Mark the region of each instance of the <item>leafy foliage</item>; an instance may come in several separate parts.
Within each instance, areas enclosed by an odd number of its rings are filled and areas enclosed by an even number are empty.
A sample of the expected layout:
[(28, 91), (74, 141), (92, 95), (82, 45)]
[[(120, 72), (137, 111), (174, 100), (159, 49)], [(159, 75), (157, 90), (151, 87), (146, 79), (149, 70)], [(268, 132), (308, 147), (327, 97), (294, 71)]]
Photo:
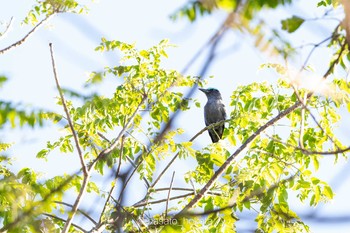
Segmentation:
[(84, 12), (88, 9), (84, 6), (80, 5), (77, 1), (73, 0), (36, 0), (36, 4), (34, 5), (32, 10), (30, 10), (27, 16), (24, 20), (23, 22), (26, 24), (30, 24), (35, 25), (39, 20), (41, 16), (47, 17), (56, 13), (70, 12), (71, 13), (79, 13), (79, 14)]
[[(45, 147), (37, 153), (37, 158), (49, 160), (52, 151), (68, 154), (77, 153), (77, 148), (82, 151), (82, 165), (75, 174), (56, 176), (46, 180), (32, 168), (26, 167), (16, 172), (11, 168), (13, 161), (3, 154), (0, 158), (0, 214), (2, 227), (0, 231), (21, 232), (61, 232), (67, 221), (59, 216), (72, 215), (67, 209), (71, 204), (64, 202), (65, 194), (78, 193), (84, 190), (105, 203), (101, 209), (99, 222), (93, 220), (92, 230), (139, 232), (143, 231), (186, 232), (236, 232), (236, 223), (241, 212), (252, 211), (256, 222), (256, 232), (310, 232), (309, 228), (298, 215), (290, 202), (292, 197), (313, 207), (334, 197), (333, 189), (316, 175), (324, 155), (333, 155), (336, 163), (339, 155), (345, 156), (349, 150), (337, 136), (336, 131), (341, 119), (340, 113), (345, 109), (350, 113), (350, 85), (347, 80), (333, 78), (332, 82), (324, 83), (337, 64), (347, 72), (349, 59), (346, 39), (341, 27), (337, 26), (329, 40), (329, 46), (334, 54), (325, 77), (314, 79), (323, 85), (321, 90), (317, 85), (307, 86), (310, 77), (304, 77), (305, 66), (296, 74), (287, 67), (277, 63), (262, 64), (261, 69), (274, 69), (279, 77), (275, 83), (255, 82), (241, 86), (232, 91), (230, 103), (232, 107), (222, 141), (200, 148), (193, 146), (194, 138), (189, 141), (183, 141), (181, 136), (186, 130), (172, 127), (172, 118), (178, 111), (187, 111), (193, 106), (200, 106), (196, 100), (187, 97), (183, 94), (187, 89), (205, 85), (200, 77), (186, 76), (175, 70), (162, 68), (162, 60), (168, 58), (167, 49), (172, 46), (167, 39), (148, 49), (138, 49), (135, 44), (103, 38), (96, 48), (97, 52), (115, 51), (122, 55), (119, 63), (112, 66), (106, 66), (102, 72), (92, 71), (85, 86), (91, 88), (108, 78), (119, 79), (120, 83), (110, 96), (96, 94), (85, 96), (67, 89), (64, 93), (83, 101), (79, 104), (68, 100), (59, 99), (57, 104), (67, 106), (67, 112), (72, 121), (71, 127), (62, 113), (28, 110), (21, 105), (0, 101), (0, 128), (43, 125), (44, 120), (50, 120), (55, 124), (64, 123), (60, 137), (54, 141), (48, 141)], [(270, 29), (260, 17), (260, 13), (291, 3), (291, 0), (261, 0), (257, 1), (210, 0), (189, 2), (175, 14), (173, 18), (186, 17), (192, 22), (199, 19), (198, 15), (210, 15), (217, 9), (228, 13), (225, 30), (233, 30), (252, 36), (256, 49), (288, 59), (296, 51), (277, 29)], [(46, 0), (37, 2), (23, 22), (36, 25), (40, 18), (63, 12), (80, 13), (86, 9), (75, 0)], [(180, 178), (191, 188), (175, 187), (172, 180), (169, 188), (156, 188), (155, 186), (167, 167), (176, 159), (191, 159), (196, 162), (196, 166)], [(145, 184), (143, 199), (130, 206), (124, 205), (125, 191), (129, 181), (134, 175)], [(282, 30), (292, 33), (302, 26), (305, 19), (296, 16), (281, 20)], [(105, 184), (89, 181), (84, 170), (84, 165), (96, 176), (106, 178), (106, 170), (113, 171), (114, 178), (106, 179), (110, 186), (108, 193), (104, 189)], [(181, 212), (188, 203), (198, 197), (196, 212)], [(216, 181), (212, 179), (232, 156), (236, 156)], [(0, 152), (5, 154), (12, 144), (0, 142)], [(318, 6), (336, 6), (336, 1), (319, 1)], [(69, 228), (70, 233), (82, 230), (76, 225)], [(115, 197), (114, 190), (117, 186), (121, 191), (119, 197)], [(164, 199), (159, 198), (163, 191), (168, 191), (168, 197)], [(166, 203), (165, 210), (154, 206), (160, 203)], [(173, 192), (187, 192), (183, 195), (171, 197)], [(0, 87), (6, 81), (6, 77), (0, 75)], [(170, 199), (179, 201), (168, 209)], [(141, 193), (141, 186), (135, 189)], [(203, 189), (205, 195), (198, 195)], [(84, 217), (89, 217), (80, 210)]]
[(291, 33), (297, 30), (302, 24), (305, 20), (304, 19), (297, 16), (291, 16), (293, 17), (283, 20), (282, 21), (282, 29), (287, 31), (287, 32)]

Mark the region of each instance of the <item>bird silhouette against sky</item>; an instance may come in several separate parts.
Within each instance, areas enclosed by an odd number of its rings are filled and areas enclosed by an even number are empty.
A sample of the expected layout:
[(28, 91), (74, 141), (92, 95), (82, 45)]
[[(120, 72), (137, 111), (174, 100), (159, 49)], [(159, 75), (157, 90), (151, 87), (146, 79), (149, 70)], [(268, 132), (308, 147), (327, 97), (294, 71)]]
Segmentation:
[[(217, 89), (213, 88), (203, 89), (205, 88), (199, 88), (207, 97), (207, 102), (204, 108), (204, 117), (206, 126), (208, 126), (212, 124), (226, 119), (226, 115), (225, 106), (222, 101), (222, 98), (220, 93)], [(222, 137), (225, 126), (224, 123), (223, 124), (210, 129), (208, 131), (212, 141), (214, 143), (218, 142)]]

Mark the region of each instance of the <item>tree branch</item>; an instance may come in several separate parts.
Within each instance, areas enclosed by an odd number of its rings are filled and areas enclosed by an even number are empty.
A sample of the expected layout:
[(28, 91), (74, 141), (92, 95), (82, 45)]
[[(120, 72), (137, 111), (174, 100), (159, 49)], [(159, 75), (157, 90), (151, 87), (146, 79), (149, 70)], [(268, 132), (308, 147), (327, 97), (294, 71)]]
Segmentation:
[(73, 125), (73, 123), (68, 109), (66, 103), (63, 93), (63, 92), (60, 86), (57, 73), (53, 51), (52, 43), (49, 44), (50, 49), (52, 65), (56, 86), (59, 92), (63, 107), (66, 114), (67, 120), (70, 128), (72, 132), (76, 148), (77, 149), (81, 165), (84, 176), (84, 177), (88, 175), (87, 167), (86, 166), (83, 155), (80, 145), (78, 137)]
[[(97, 222), (85, 212), (81, 210), (77, 209), (79, 210), (77, 211), (83, 215), (92, 222), (92, 223), (97, 224)], [(70, 204), (65, 202), (59, 201), (55, 201), (55, 203), (67, 206), (72, 208), (74, 206)]]
[(168, 207), (170, 195), (172, 188), (174, 178), (175, 172), (174, 170), (172, 176), (171, 180), (170, 185), (168, 192), (167, 199), (166, 203), (165, 216), (166, 217), (168, 213)]
[[(230, 165), (238, 154), (246, 148), (249, 144), (251, 142), (266, 129), (270, 126), (274, 124), (279, 120), (287, 115), (302, 105), (302, 102), (298, 101), (295, 104), (281, 112), (275, 117), (262, 126), (255, 132), (235, 151), (225, 162), (215, 173), (211, 179), (207, 183), (193, 199), (174, 217), (181, 215), (189, 211), (193, 206), (197, 204), (200, 200), (209, 190), (218, 179), (223, 173)], [(324, 78), (326, 78), (330, 75), (333, 70), (335, 66), (339, 62), (343, 52), (347, 43), (344, 42), (339, 52), (338, 56), (331, 64), (329, 68), (325, 73)], [(315, 93), (311, 92), (307, 95), (307, 99), (311, 98), (311, 96)]]
[(281, 112), (275, 117), (262, 126), (255, 132), (236, 150), (225, 162), (215, 173), (213, 176), (207, 183), (200, 191), (177, 215), (181, 215), (185, 213), (200, 201), (200, 199), (204, 196), (223, 173), (231, 164), (236, 157), (238, 155), (258, 136), (266, 129), (277, 122), (279, 120), (287, 115), (293, 111), (297, 108), (301, 106), (301, 102), (296, 102), (295, 104), (285, 110)]
[[(66, 220), (62, 218), (55, 215), (54, 215), (47, 213), (43, 213), (44, 217), (45, 216), (59, 220), (63, 222), (66, 222)], [(73, 223), (71, 225), (83, 232), (85, 233), (89, 232), (88, 231), (84, 229), (78, 225), (77, 225)]]
[(0, 54), (2, 54), (10, 50), (11, 49), (19, 46), (26, 41), (29, 37), (30, 36), (46, 21), (52, 16), (55, 14), (51, 14), (47, 16), (46, 17), (38, 23), (35, 27), (26, 34), (23, 38), (7, 47), (1, 50), (0, 49)]
[(343, 153), (350, 151), (350, 147), (344, 148), (345, 149), (340, 149), (333, 151), (311, 151), (306, 149), (299, 146), (295, 146), (288, 143), (287, 143), (275, 138), (268, 135), (267, 135), (269, 138), (275, 141), (288, 147), (292, 147), (294, 149), (299, 150), (305, 154), (308, 155), (316, 155), (314, 154), (323, 155), (333, 155)]
[(101, 224), (103, 215), (105, 211), (109, 201), (115, 188), (117, 180), (118, 179), (121, 166), (122, 157), (123, 155), (123, 151), (124, 141), (125, 137), (122, 137), (120, 148), (119, 159), (117, 170), (115, 174), (115, 179), (114, 177), (113, 183), (114, 183), (109, 192), (103, 208), (100, 215), (98, 224)]
[(193, 190), (192, 192), (185, 194), (181, 195), (168, 198), (156, 200), (154, 201), (143, 202), (137, 203), (134, 205), (132, 206), (135, 207), (140, 207), (148, 205), (157, 204), (168, 201), (169, 200), (173, 200), (182, 198), (190, 196), (193, 196), (194, 194)]
[[(282, 180), (274, 184), (266, 190), (267, 189), (261, 189), (251, 193), (250, 195), (244, 198), (241, 202), (243, 203), (248, 201), (252, 199), (253, 198), (259, 198), (263, 195), (279, 187), (280, 184), (284, 184), (296, 178), (298, 173), (297, 173), (287, 178)], [(232, 208), (237, 204), (235, 203), (228, 205), (227, 206), (216, 209), (206, 211), (198, 213), (192, 212), (187, 212), (183, 214), (179, 215), (182, 217), (183, 216), (202, 216), (221, 212), (227, 209), (231, 209)], [(178, 215), (174, 216), (177, 217)]]
[(82, 152), (79, 142), (79, 140), (74, 128), (64, 97), (62, 90), (59, 83), (55, 63), (53, 52), (52, 43), (49, 44), (52, 64), (54, 76), (56, 83), (57, 88), (59, 92), (63, 107), (66, 114), (70, 129), (71, 129), (80, 161), (83, 173), (83, 181), (82, 186), (77, 197), (70, 213), (69, 214), (62, 231), (62, 233), (67, 233), (69, 229), (75, 215), (77, 211), (86, 189), (89, 181), (90, 174), (86, 166)]
[(0, 33), (0, 37), (1, 37), (5, 36), (12, 24), (13, 17), (11, 17), (9, 22), (8, 22), (4, 31)]

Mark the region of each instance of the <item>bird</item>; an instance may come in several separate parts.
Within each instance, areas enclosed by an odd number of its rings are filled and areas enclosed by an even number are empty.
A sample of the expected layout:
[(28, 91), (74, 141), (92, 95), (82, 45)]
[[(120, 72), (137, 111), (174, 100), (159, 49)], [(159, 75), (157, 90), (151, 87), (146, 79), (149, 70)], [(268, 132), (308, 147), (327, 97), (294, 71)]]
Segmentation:
[[(222, 98), (220, 93), (217, 89), (213, 88), (203, 89), (205, 88), (199, 88), (199, 90), (203, 92), (206, 96), (207, 98), (207, 102), (205, 106), (204, 107), (204, 115), (205, 125), (208, 126), (212, 124), (226, 119), (226, 113), (225, 106), (222, 101)], [(219, 125), (213, 128), (208, 130), (210, 136), (213, 143), (215, 143), (219, 141), (222, 137), (225, 126), (224, 123), (221, 125)]]

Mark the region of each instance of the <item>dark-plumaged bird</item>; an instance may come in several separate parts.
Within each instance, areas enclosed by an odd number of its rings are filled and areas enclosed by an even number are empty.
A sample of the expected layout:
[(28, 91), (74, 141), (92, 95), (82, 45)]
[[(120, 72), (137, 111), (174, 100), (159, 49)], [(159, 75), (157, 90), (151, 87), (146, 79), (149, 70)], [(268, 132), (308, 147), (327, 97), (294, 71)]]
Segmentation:
[[(200, 90), (206, 94), (207, 98), (207, 102), (204, 108), (204, 117), (206, 126), (208, 126), (212, 124), (226, 119), (226, 115), (225, 106), (222, 102), (222, 98), (220, 93), (217, 89), (213, 88), (204, 89), (199, 87), (199, 91)], [(213, 143), (218, 142), (222, 137), (225, 126), (224, 124), (220, 125), (208, 130), (210, 136)]]

